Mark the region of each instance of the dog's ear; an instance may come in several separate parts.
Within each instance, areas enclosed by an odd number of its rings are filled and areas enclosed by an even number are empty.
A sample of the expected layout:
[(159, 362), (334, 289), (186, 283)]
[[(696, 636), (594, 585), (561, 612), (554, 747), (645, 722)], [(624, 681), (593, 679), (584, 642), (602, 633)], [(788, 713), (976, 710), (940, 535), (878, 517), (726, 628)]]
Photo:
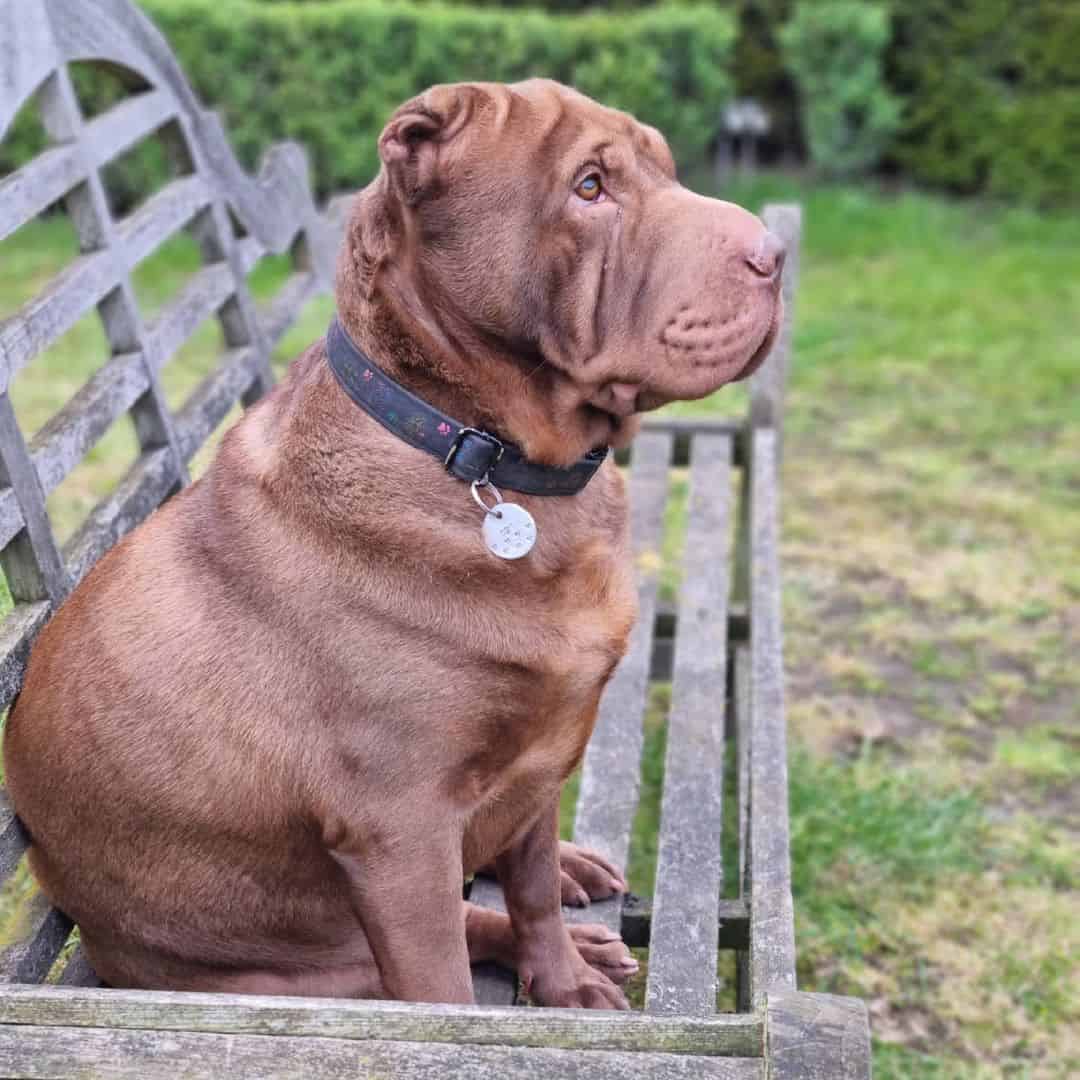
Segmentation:
[(441, 168), (447, 149), (461, 134), (468, 124), (481, 98), (479, 87), (467, 84), (434, 86), (422, 95), (402, 105), (391, 118), (379, 139), (380, 156), (393, 185), (406, 203), (412, 206), (439, 192)]

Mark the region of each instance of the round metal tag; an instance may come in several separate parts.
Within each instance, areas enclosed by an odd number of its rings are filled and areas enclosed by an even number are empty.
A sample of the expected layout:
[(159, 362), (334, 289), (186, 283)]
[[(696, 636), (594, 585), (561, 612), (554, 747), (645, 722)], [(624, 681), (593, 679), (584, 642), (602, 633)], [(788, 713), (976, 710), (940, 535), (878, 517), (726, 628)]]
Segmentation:
[(519, 559), (531, 551), (536, 541), (537, 531), (534, 519), (526, 509), (514, 503), (498, 502), (485, 516), (482, 529), (484, 540), (489, 550), (498, 557), (509, 560)]

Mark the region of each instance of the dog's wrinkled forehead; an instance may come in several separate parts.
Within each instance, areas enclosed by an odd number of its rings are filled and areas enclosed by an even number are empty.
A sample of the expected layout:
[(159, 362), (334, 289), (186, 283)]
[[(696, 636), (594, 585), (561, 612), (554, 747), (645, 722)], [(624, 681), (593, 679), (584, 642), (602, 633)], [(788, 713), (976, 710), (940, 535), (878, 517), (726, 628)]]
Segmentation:
[(665, 139), (656, 129), (623, 112), (603, 105), (570, 88), (548, 80), (534, 79), (503, 88), (508, 100), (500, 111), (503, 124), (512, 125), (517, 112), (523, 121), (522, 129), (537, 156), (545, 160), (565, 181), (584, 165), (598, 164), (609, 174), (624, 174), (635, 168), (674, 179), (675, 164)]
[(379, 141), (380, 154), (391, 182), (390, 191), (412, 207), (465, 188), (490, 191), (494, 205), (505, 201), (510, 188), (520, 191), (530, 181), (555, 188), (573, 183), (576, 172), (587, 165), (597, 165), (612, 177), (670, 182), (675, 176), (674, 162), (663, 136), (655, 129), (618, 110), (601, 105), (577, 91), (550, 80), (535, 79), (514, 84), (470, 83), (436, 86), (401, 106), (389, 121)]

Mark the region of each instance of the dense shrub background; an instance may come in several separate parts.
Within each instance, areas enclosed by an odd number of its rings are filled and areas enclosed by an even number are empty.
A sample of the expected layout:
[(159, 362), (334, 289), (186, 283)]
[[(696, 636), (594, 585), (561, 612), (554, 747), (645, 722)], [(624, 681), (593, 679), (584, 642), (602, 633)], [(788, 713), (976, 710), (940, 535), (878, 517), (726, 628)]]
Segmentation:
[(891, 53), (892, 82), (907, 101), (905, 126), (893, 154), (903, 169), (917, 179), (963, 192), (983, 191), (1033, 202), (1056, 202), (1080, 199), (1080, 1), (1064, 0), (893, 0), (895, 33)]
[(377, 170), (376, 138), (393, 107), (433, 83), (471, 79), (510, 81), (538, 74), (568, 82), (606, 103), (629, 110), (664, 131), (680, 164), (695, 164), (706, 157), (721, 108), (733, 94), (732, 60), (735, 32), (732, 14), (713, 8), (689, 7), (643, 10), (615, 18), (603, 13), (562, 16), (533, 11), (504, 11), (435, 5), (416, 6), (356, 0), (258, 3), (247, 0), (145, 0), (143, 5), (163, 29), (200, 94), (223, 108), (234, 145), (249, 164), (274, 140), (296, 137), (309, 148), (322, 192), (356, 187)]
[[(885, 163), (915, 181), (961, 193), (985, 193), (1033, 203), (1080, 202), (1080, 0), (889, 0), (892, 33), (885, 60), (887, 83), (903, 104), (900, 127), (885, 152)], [(739, 17), (736, 66), (737, 92), (761, 98), (772, 111), (779, 145), (791, 146), (793, 129), (805, 140), (794, 87), (784, 62), (778, 38), (796, 8), (795, 0), (719, 0)], [(827, 5), (832, 0), (799, 0), (804, 6)]]
[[(889, 0), (890, 38), (885, 57), (886, 82), (903, 104), (899, 128), (883, 150), (883, 164), (916, 181), (962, 193), (987, 193), (1034, 203), (1080, 202), (1080, 0)], [(735, 49), (723, 48), (723, 78), (733, 71), (737, 94), (762, 98), (774, 115), (773, 155), (790, 157), (808, 150), (808, 132), (800, 117), (798, 96), (780, 44), (782, 29), (792, 20), (797, 0), (714, 0), (710, 13), (726, 12), (737, 24)], [(521, 24), (523, 36), (544, 32), (529, 11), (494, 12), (496, 7), (541, 7), (560, 12), (584, 9), (597, 23), (587, 36), (597, 43), (610, 23), (606, 61), (640, 86), (657, 70), (651, 63), (640, 69), (635, 50), (624, 50), (618, 38), (638, 30), (646, 37), (672, 20), (688, 19), (706, 39), (693, 55), (700, 60), (713, 48), (710, 15), (679, 5), (637, 15), (646, 5), (630, 0), (603, 3), (561, 0), (479, 0), (484, 16)], [(684, 163), (703, 154), (713, 129), (715, 99), (704, 108), (705, 130), (696, 137), (671, 130), (687, 86), (677, 84), (672, 106), (657, 123), (670, 134)], [(562, 61), (566, 46), (542, 48), (543, 61), (557, 63), (556, 76), (575, 82), (586, 65)], [(468, 64), (453, 40), (441, 40), (447, 65)], [(185, 7), (202, 0), (149, 0), (154, 10)], [(661, 45), (669, 59), (667, 69), (679, 69), (684, 49)], [(298, 0), (260, 0), (263, 10), (295, 8)], [(498, 55), (502, 35), (515, 35), (504, 26), (488, 50)], [(827, 6), (834, 0), (799, 0), (804, 7)], [(314, 10), (329, 6), (319, 0), (307, 0), (299, 5)], [(635, 94), (622, 103), (642, 113)], [(492, 78), (514, 64), (510, 62), (492, 67)], [(697, 110), (686, 116), (687, 127), (704, 115)], [(651, 96), (663, 97), (664, 87), (645, 87)]]
[[(249, 165), (268, 144), (285, 136), (300, 138), (311, 148), (322, 192), (361, 184), (375, 168), (374, 137), (392, 106), (429, 83), (464, 78), (514, 79), (537, 73), (550, 75), (636, 113), (663, 128), (684, 167), (705, 158), (715, 133), (717, 111), (733, 93), (762, 99), (774, 117), (765, 161), (806, 157), (809, 131), (800, 116), (798, 95), (781, 46), (783, 29), (792, 19), (797, 0), (714, 0), (710, 6), (669, 0), (657, 8), (632, 0), (482, 0), (404, 5), (382, 0), (139, 0), (165, 30), (202, 96), (224, 109), (234, 141)], [(985, 193), (1035, 203), (1080, 202), (1080, 0), (887, 0), (890, 31), (884, 66), (887, 87), (902, 103), (900, 127), (867, 167), (883, 167), (916, 181), (962, 193)], [(22, 131), (0, 148), (0, 171), (27, 152)], [(830, 5), (836, 0), (799, 0), (805, 8)]]
[(881, 60), (889, 39), (889, 18), (885, 7), (856, 0), (834, 0), (822, 3), (800, 3), (780, 34), (786, 64), (794, 77), (804, 130), (812, 163), (825, 175), (836, 177), (855, 176), (877, 165), (899, 124), (900, 102), (885, 86)]

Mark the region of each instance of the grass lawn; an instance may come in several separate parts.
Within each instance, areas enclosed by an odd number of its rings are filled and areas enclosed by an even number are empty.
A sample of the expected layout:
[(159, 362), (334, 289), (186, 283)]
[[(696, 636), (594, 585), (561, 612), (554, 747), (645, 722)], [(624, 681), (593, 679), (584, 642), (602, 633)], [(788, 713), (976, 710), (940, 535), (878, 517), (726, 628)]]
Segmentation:
[[(784, 462), (785, 606), (792, 750), (792, 819), (801, 986), (865, 996), (872, 1012), (878, 1078), (1063, 1077), (1080, 1072), (1080, 919), (1080, 727), (1077, 722), (1080, 589), (1080, 221), (865, 189), (795, 186), (791, 180), (768, 179), (726, 193), (753, 207), (768, 198), (800, 198), (807, 224)], [(100, 330), (91, 316), (14, 380), (13, 397), (26, 427), (36, 429), (79, 386), (104, 352)], [(71, 252), (74, 240), (63, 220), (47, 220), (0, 244), (0, 319), (37, 291)], [(116, 481), (135, 451), (127, 424), (120, 424), (49, 500), (50, 514), (64, 536)], [(668, 692), (657, 686), (648, 718), (644, 796), (635, 834), (631, 876), (639, 891), (649, 891)], [(181, 241), (140, 269), (137, 290), (149, 313), (175, 292), (198, 262), (194, 245)], [(219, 338), (208, 328), (166, 369), (167, 392), (177, 403), (208, 368)], [(331, 307), (315, 304), (279, 351), (282, 364), (324, 330)], [(680, 410), (735, 410), (745, 399), (738, 388)], [(252, 288), (264, 296), (285, 273), (280, 263), (260, 267)], [(678, 586), (673, 562), (664, 587)]]

